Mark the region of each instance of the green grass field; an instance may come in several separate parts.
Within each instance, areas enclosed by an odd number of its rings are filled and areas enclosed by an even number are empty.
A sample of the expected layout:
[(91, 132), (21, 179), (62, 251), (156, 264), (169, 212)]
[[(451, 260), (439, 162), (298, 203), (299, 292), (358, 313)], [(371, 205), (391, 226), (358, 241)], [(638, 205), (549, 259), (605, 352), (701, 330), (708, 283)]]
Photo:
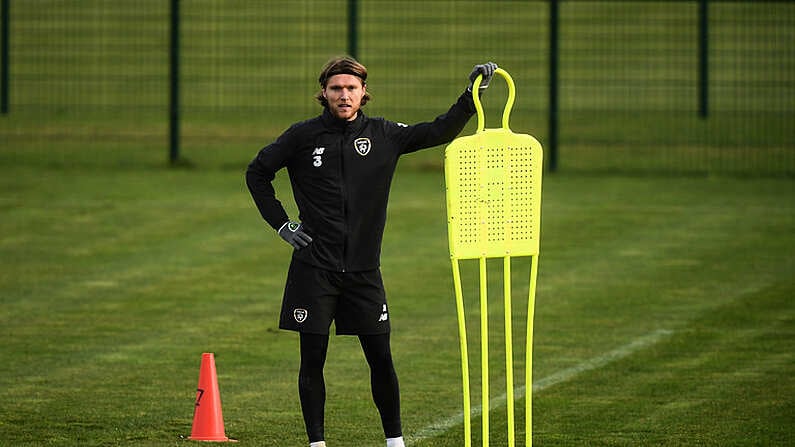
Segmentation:
[[(243, 184), (242, 165), (237, 169), (75, 168), (0, 165), (0, 298), (0, 359), (0, 444), (18, 446), (126, 445), (135, 446), (188, 445), (201, 352), (215, 352), (227, 434), (246, 446), (305, 446), (296, 388), (297, 336), (275, 329), (289, 251), (285, 243), (262, 224)], [(787, 445), (792, 442), (795, 387), (795, 281), (795, 185), (791, 179), (761, 179), (560, 175), (547, 176), (544, 187), (542, 245), (535, 325), (534, 381), (542, 386), (534, 396), (534, 442), (538, 445)], [(417, 169), (408, 163), (395, 178), (381, 265), (392, 306), (393, 349), (401, 382), (405, 431), (413, 446), (462, 446), (462, 427), (454, 422), (462, 407), (455, 309), (447, 248), (443, 179), (439, 171)], [(327, 436), (330, 446), (379, 446), (383, 442), (376, 412), (370, 400), (366, 365), (354, 338), (333, 338), (326, 373), (328, 385)], [(492, 412), (492, 439), (503, 439), (504, 407)], [(466, 290), (475, 290), (472, 265), (464, 265)], [(493, 366), (493, 396), (503, 393), (497, 366)], [(290, 202), (287, 180), (280, 176), (277, 190)], [(522, 345), (521, 311), (516, 314), (517, 344)], [(527, 263), (518, 262), (517, 278), (527, 271)], [(467, 308), (475, 309), (476, 296), (468, 294)], [(478, 338), (474, 333), (469, 351), (476, 353)], [(516, 279), (517, 302), (525, 290)]]
[[(241, 1), (182, 1), (182, 159), (178, 168), (168, 168), (168, 3), (154, 0), (69, 2), (42, 0), (12, 3), (10, 29), (10, 111), (0, 123), (0, 446), (187, 446), (202, 352), (215, 352), (227, 434), (246, 446), (306, 446), (297, 393), (298, 337), (275, 329), (290, 250), (260, 219), (243, 184), (244, 164), (290, 124), (320, 111), (311, 99), (320, 65), (346, 47), (346, 1), (302, 0), (280, 9)], [(546, 176), (534, 344), (533, 442), (549, 446), (786, 446), (795, 438), (795, 207), (792, 49), (795, 11), (788, 2), (710, 2), (710, 117), (697, 118), (697, 2), (561, 2), (560, 173)], [(361, 1), (359, 56), (370, 70), (368, 114), (408, 122), (434, 118), (461, 92), (472, 64), (493, 59), (514, 76), (518, 90), (511, 128), (547, 140), (548, 10), (547, 2), (424, 2), (419, 9), (399, 1)], [(410, 447), (462, 447), (460, 364), (451, 269), (448, 254), (440, 148), (406, 157), (395, 178), (381, 264), (390, 300), (394, 353), (401, 384), (404, 427)], [(331, 447), (383, 446), (378, 417), (370, 399), (367, 368), (355, 338), (333, 338), (327, 369), (327, 439)], [(499, 312), (492, 315), (492, 440), (505, 446)], [(528, 263), (523, 259), (514, 265), (516, 364), (523, 368), (523, 309)], [(486, 98), (487, 128), (496, 126), (506, 88), (497, 81)], [(464, 263), (467, 310), (477, 309), (475, 264)], [(469, 314), (471, 369), (478, 367), (477, 313)], [(276, 187), (294, 216), (287, 179), (282, 174)], [(488, 286), (497, 311), (500, 288), (496, 280)], [(518, 427), (524, 426), (523, 402), (517, 402)], [(493, 278), (500, 278), (500, 263), (488, 263)], [(479, 381), (473, 376), (474, 404), (478, 404)], [(475, 445), (480, 445), (479, 420), (474, 419)], [(474, 119), (463, 133), (474, 133)]]

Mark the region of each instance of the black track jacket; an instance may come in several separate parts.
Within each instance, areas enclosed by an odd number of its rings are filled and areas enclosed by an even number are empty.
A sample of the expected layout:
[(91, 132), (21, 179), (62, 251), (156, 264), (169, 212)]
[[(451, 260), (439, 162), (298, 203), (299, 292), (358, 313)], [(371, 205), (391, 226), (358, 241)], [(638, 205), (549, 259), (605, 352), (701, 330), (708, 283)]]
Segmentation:
[(314, 240), (306, 248), (294, 251), (294, 258), (323, 269), (340, 272), (378, 269), (390, 186), (399, 157), (404, 154), (450, 142), (460, 133), (475, 111), (471, 92), (465, 91), (451, 108), (433, 121), (409, 126), (379, 118), (369, 118), (360, 110), (356, 119), (350, 122), (337, 119), (326, 109), (322, 115), (293, 125), (274, 142), (263, 148), (249, 165), (246, 174), (247, 185), (262, 216), (277, 231), (289, 219), (282, 205), (275, 196), (272, 182), (278, 170), (286, 166), (304, 230)]

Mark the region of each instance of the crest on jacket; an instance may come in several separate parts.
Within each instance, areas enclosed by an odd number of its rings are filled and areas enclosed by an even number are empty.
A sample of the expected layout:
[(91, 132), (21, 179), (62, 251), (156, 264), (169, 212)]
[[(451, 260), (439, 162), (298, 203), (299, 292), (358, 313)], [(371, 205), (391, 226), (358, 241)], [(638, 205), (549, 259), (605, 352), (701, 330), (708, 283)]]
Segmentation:
[(358, 154), (362, 156), (366, 156), (370, 152), (371, 146), (371, 142), (369, 138), (357, 138), (354, 142), (354, 146)]

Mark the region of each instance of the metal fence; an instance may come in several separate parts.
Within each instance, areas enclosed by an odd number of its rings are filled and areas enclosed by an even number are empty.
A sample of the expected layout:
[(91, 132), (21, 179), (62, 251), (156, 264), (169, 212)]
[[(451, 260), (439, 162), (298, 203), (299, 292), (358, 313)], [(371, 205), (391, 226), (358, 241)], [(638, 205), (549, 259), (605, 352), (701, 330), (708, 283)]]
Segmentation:
[[(234, 0), (2, 0), (2, 68), (0, 72), (0, 162), (58, 164), (163, 163), (169, 151), (198, 164), (240, 165), (293, 122), (318, 114), (319, 106), (312, 100), (318, 71), (330, 56), (353, 52), (370, 70), (369, 88), (374, 98), (365, 112), (407, 122), (429, 119), (445, 110), (464, 87), (472, 64), (493, 59), (514, 76), (518, 90), (511, 126), (515, 131), (536, 135), (546, 147), (554, 167), (564, 171), (606, 171), (793, 175), (795, 169), (795, 2), (733, 1), (498, 1), (296, 0), (291, 2)], [(497, 81), (486, 98), (487, 126), (497, 124), (504, 90)], [(439, 149), (413, 156), (409, 163), (440, 166)]]

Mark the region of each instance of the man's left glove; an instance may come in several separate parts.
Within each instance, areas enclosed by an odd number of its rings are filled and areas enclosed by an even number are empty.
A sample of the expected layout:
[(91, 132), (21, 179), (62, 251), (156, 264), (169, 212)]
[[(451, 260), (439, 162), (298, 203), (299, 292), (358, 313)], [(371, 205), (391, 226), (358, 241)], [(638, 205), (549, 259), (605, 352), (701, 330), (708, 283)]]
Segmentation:
[(472, 87), (478, 75), (482, 74), (483, 78), (479, 86), (479, 93), (482, 93), (488, 86), (498, 66), (496, 63), (490, 62), (486, 62), (488, 63), (475, 65), (469, 76), (470, 83), (467, 89), (468, 91), (472, 91)]
[(297, 250), (304, 248), (312, 242), (312, 238), (303, 231), (303, 227), (301, 223), (297, 222), (288, 221), (278, 230), (278, 234), (287, 242)]

